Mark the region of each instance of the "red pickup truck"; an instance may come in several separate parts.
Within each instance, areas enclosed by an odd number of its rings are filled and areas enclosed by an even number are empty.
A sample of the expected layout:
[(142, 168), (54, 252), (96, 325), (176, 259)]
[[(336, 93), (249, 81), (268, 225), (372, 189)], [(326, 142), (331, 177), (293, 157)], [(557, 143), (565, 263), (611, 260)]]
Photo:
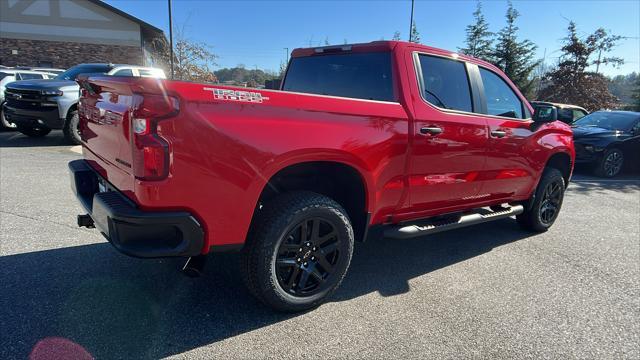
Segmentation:
[(407, 42), (381, 41), (369, 43), (294, 50), (280, 91), (165, 80), (101, 76), (81, 78), (82, 94), (79, 110), (84, 159), (70, 162), (72, 188), (88, 214), (78, 216), (79, 226), (97, 227), (120, 252), (137, 257), (190, 257), (185, 268), (197, 271), (208, 252), (241, 250), (244, 279), (251, 294), (277, 310), (298, 311), (316, 307), (334, 292), (347, 272), (355, 242), (382, 236), (392, 241), (513, 216), (528, 230), (546, 231), (558, 215), (573, 168), (574, 150), (570, 127), (556, 120), (553, 108), (538, 107), (536, 114), (520, 92), (500, 70), (486, 62), (447, 51)]

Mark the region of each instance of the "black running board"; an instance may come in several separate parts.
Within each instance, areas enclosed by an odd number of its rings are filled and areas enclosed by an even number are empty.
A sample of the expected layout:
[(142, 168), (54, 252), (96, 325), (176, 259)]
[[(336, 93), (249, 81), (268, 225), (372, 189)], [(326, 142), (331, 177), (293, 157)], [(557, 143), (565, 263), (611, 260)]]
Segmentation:
[(494, 211), (486, 209), (480, 209), (476, 212), (460, 216), (453, 219), (436, 221), (428, 219), (417, 222), (400, 224), (391, 226), (385, 230), (384, 235), (386, 238), (397, 239), (404, 239), (451, 230), (464, 227), (506, 218), (520, 214), (524, 211), (523, 205), (513, 205), (515, 206), (506, 207), (502, 210)]

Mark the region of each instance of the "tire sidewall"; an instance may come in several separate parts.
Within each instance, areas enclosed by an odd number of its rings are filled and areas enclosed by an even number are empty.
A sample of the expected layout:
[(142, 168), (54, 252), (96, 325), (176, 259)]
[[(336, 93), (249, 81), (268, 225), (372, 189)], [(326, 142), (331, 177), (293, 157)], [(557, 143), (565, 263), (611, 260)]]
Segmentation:
[[(536, 199), (532, 210), (535, 217), (535, 225), (543, 229), (547, 229), (551, 227), (556, 221), (561, 209), (563, 203), (565, 192), (566, 186), (564, 182), (564, 179), (559, 171), (554, 171), (543, 177), (543, 179), (540, 184), (540, 185), (536, 191)], [(545, 223), (541, 218), (541, 209), (543, 202), (543, 198), (544, 192), (549, 184), (556, 181), (560, 181), (561, 189), (560, 199), (558, 205), (558, 209), (551, 223)]]
[[(604, 177), (608, 178), (612, 178), (618, 175), (622, 172), (623, 169), (625, 164), (624, 163), (625, 159), (624, 154), (620, 149), (616, 148), (611, 148), (606, 150), (602, 157), (598, 165), (598, 175)], [(612, 175), (608, 175), (606, 170), (605, 167), (606, 160), (613, 152), (618, 152), (620, 155), (622, 159), (622, 163), (619, 171), (616, 173)]]
[(17, 127), (16, 124), (8, 122), (5, 117), (3, 107), (2, 109), (2, 104), (0, 104), (0, 129), (12, 130), (16, 130)]
[(68, 119), (65, 124), (64, 132), (67, 139), (74, 144), (78, 145), (82, 144), (78, 129), (79, 125), (79, 117), (78, 112), (75, 110), (69, 114)]
[[(347, 272), (353, 250), (353, 230), (345, 215), (337, 209), (329, 207), (313, 207), (304, 209), (295, 213), (288, 222), (288, 226), (278, 232), (272, 245), (271, 254), (268, 265), (268, 281), (273, 287), (277, 296), (286, 302), (294, 306), (306, 306), (320, 301), (332, 293), (340, 283)], [(341, 255), (333, 271), (327, 279), (331, 284), (321, 291), (310, 296), (300, 297), (294, 296), (282, 289), (277, 278), (276, 265), (277, 254), (280, 246), (285, 239), (286, 235), (302, 221), (310, 218), (321, 218), (330, 223), (335, 227), (340, 239), (338, 249)]]

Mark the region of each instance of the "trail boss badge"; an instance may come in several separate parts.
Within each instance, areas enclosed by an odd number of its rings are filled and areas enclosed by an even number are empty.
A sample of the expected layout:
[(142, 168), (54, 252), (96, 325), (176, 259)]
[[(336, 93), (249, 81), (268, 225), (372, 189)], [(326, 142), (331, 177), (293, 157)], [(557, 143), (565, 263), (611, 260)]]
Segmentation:
[(262, 94), (258, 92), (254, 92), (235, 90), (212, 88), (204, 87), (203, 90), (212, 92), (215, 99), (245, 102), (256, 103), (261, 103), (266, 100), (270, 98), (262, 96)]

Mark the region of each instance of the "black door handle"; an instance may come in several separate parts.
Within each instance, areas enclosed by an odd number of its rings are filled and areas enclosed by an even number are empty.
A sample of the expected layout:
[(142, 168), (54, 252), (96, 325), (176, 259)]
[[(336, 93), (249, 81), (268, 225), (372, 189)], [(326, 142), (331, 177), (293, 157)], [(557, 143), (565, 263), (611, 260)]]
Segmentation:
[(504, 131), (498, 130), (494, 130), (490, 132), (492, 137), (501, 138), (505, 137), (507, 133)]
[(423, 127), (420, 129), (420, 133), (423, 134), (428, 134), (434, 136), (442, 133), (443, 132), (442, 128), (435, 126), (429, 126), (427, 127)]

